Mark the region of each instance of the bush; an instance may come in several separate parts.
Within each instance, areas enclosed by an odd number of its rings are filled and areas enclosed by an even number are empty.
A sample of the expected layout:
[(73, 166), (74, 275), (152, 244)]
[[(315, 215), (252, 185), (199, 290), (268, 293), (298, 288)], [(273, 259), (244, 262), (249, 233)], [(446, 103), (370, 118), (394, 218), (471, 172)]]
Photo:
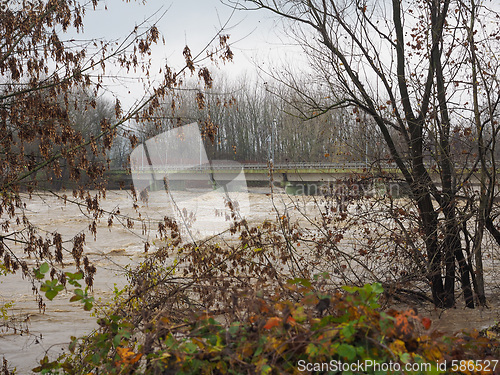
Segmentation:
[[(347, 287), (331, 295), (322, 295), (313, 288), (312, 282), (306, 279), (291, 279), (284, 288), (303, 297), (296, 301), (284, 299), (281, 293), (272, 297), (256, 294), (243, 313), (244, 319), (231, 321), (230, 313), (213, 316), (203, 313), (180, 322), (167, 314), (157, 313), (154, 318), (137, 325), (133, 323), (136, 317), (119, 313), (125, 305), (117, 297), (115, 313), (99, 320), (100, 330), (93, 335), (73, 342), (71, 349), (73, 354), (50, 363), (47, 359), (35, 371), (44, 372), (60, 369), (69, 374), (96, 373), (125, 374), (238, 374), (361, 373), (365, 374), (406, 373), (416, 374), (457, 373), (471, 374), (489, 361), (491, 370), (500, 354), (497, 337), (480, 334), (476, 331), (457, 337), (442, 337), (437, 331), (429, 335), (431, 321), (418, 315), (416, 309), (381, 311), (379, 301), (383, 291), (381, 284), (367, 284), (362, 287)], [(146, 314), (145, 307), (138, 304), (135, 309), (137, 314)], [(484, 359), (481, 363), (466, 362), (470, 358)], [(408, 371), (406, 366), (414, 366), (420, 370)], [(482, 370), (475, 373), (493, 373)]]

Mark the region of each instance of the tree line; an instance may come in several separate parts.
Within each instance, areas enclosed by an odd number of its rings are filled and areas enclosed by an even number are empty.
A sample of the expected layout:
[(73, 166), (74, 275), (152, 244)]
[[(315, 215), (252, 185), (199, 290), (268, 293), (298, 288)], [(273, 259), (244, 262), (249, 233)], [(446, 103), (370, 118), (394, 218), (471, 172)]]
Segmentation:
[(300, 162), (343, 162), (379, 160), (385, 156), (383, 146), (375, 128), (368, 118), (360, 118), (346, 109), (342, 109), (321, 115), (306, 121), (295, 113), (293, 106), (289, 103), (290, 97), (277, 96), (270, 90), (269, 85), (255, 80), (255, 77), (243, 77), (231, 79), (221, 74), (211, 88), (205, 88), (194, 85), (165, 100), (156, 118), (136, 134), (143, 141), (173, 127), (192, 122), (199, 122), (208, 156), (212, 159), (232, 160), (248, 163), (266, 163), (273, 157), (275, 163)]

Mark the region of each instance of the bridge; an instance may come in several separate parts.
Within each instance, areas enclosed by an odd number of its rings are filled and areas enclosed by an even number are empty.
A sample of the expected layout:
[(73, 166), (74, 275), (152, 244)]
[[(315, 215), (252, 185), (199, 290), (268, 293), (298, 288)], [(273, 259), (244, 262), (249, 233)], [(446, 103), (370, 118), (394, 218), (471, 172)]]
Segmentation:
[[(149, 186), (153, 189), (164, 189), (163, 177), (168, 176), (169, 185), (171, 189), (183, 189), (189, 187), (206, 187), (215, 181), (225, 184), (236, 178), (246, 181), (249, 186), (261, 186), (270, 181), (271, 177), (275, 186), (279, 184), (289, 193), (306, 194), (310, 192), (314, 195), (320, 186), (353, 177), (353, 175), (370, 173), (370, 169), (381, 169), (385, 172), (402, 177), (395, 163), (384, 162), (373, 165), (362, 162), (343, 162), (339, 163), (325, 162), (293, 162), (272, 164), (268, 163), (240, 163), (233, 161), (212, 161), (211, 164), (196, 165), (190, 168), (180, 165), (140, 165), (131, 172), (125, 169), (112, 169), (106, 173), (110, 184), (110, 189), (121, 187), (127, 187), (134, 182), (141, 181), (140, 185)], [(407, 191), (408, 187), (400, 180), (389, 183), (391, 189), (395, 187), (402, 192)], [(431, 177), (437, 185), (441, 185), (440, 176), (427, 164), (427, 168), (431, 171)], [(477, 177), (472, 177), (473, 186), (478, 184)], [(476, 166), (469, 166), (468, 171)], [(244, 175), (240, 175), (243, 170)]]
[[(294, 162), (273, 164), (269, 163), (248, 163), (244, 164), (230, 161), (214, 161), (210, 164), (198, 165), (190, 168), (180, 165), (168, 165), (152, 166), (148, 165), (135, 167), (132, 172), (133, 176), (123, 169), (111, 170), (107, 175), (112, 179), (117, 179), (129, 186), (133, 181), (135, 185), (148, 186), (152, 189), (163, 189), (164, 179), (168, 175), (169, 188), (174, 189), (183, 189), (189, 187), (205, 187), (215, 181), (225, 184), (235, 179), (245, 180), (249, 185), (262, 184), (268, 182), (272, 176), (273, 183), (281, 185), (289, 194), (317, 194), (320, 186), (327, 183), (351, 177), (355, 174), (365, 173), (371, 167), (363, 162), (346, 162), (342, 163), (320, 162)], [(387, 172), (399, 173), (394, 163), (383, 163), (377, 166)]]
[[(267, 163), (248, 163), (242, 164), (237, 162), (219, 161), (215, 161), (210, 164), (204, 164), (189, 168), (177, 165), (155, 166), (141, 166), (134, 168), (133, 173), (137, 175), (153, 173), (158, 176), (169, 175), (169, 179), (180, 180), (189, 176), (192, 179), (197, 179), (196, 175), (202, 180), (207, 173), (214, 173), (220, 176), (227, 175), (239, 174), (243, 170), (247, 181), (267, 181), (272, 173), (274, 181), (322, 181), (334, 178), (340, 178), (350, 176), (354, 173), (361, 173), (367, 171), (370, 167), (366, 162), (348, 162), (342, 163), (320, 162), (301, 162), (279, 163), (275, 164)], [(384, 170), (387, 171), (398, 172), (397, 167), (395, 163), (383, 163), (379, 166)]]

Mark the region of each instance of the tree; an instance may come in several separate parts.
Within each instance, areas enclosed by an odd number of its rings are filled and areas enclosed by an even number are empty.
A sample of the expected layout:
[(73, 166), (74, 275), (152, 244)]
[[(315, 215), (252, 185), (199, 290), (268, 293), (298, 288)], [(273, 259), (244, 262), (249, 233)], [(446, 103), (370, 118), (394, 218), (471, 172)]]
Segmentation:
[[(50, 270), (50, 278), (65, 283), (68, 274), (62, 271), (64, 250), (71, 254), (87, 285), (91, 288), (96, 269), (83, 253), (84, 235), (78, 234), (63, 243), (60, 233), (40, 233), (22, 213), (30, 194), (48, 185), (38, 184), (44, 178), (53, 179), (62, 178), (67, 174), (74, 184), (73, 195), (80, 205), (86, 207), (94, 221), (89, 228), (95, 228), (95, 222), (103, 213), (99, 206), (99, 198), (105, 195), (105, 185), (91, 185), (102, 178), (110, 163), (109, 158), (115, 136), (129, 137), (130, 146), (134, 147), (138, 137), (126, 126), (132, 117), (139, 124), (152, 118), (162, 98), (180, 87), (184, 76), (195, 76), (208, 87), (212, 80), (207, 65), (214, 60), (232, 60), (227, 34), (217, 33), (202, 52), (193, 55), (187, 46), (183, 50), (184, 64), (177, 69), (168, 65), (163, 65), (161, 79), (157, 82), (148, 81), (143, 98), (130, 108), (123, 108), (119, 100), (114, 98), (110, 109), (106, 100), (99, 100), (107, 79), (114, 78), (106, 69), (112, 67), (135, 71), (145, 76), (150, 76), (150, 49), (161, 40), (161, 35), (155, 24), (145, 21), (137, 26), (119, 42), (85, 41), (64, 38), (70, 30), (77, 35), (82, 30), (85, 12), (91, 11), (99, 5), (100, 1), (82, 2), (75, 0), (53, 0), (17, 1), (0, 2), (0, 224), (3, 231), (0, 235), (0, 269), (4, 272), (15, 272), (20, 269), (31, 281), (41, 278)], [(37, 269), (29, 269), (25, 257), (33, 258)], [(100, 192), (93, 197), (87, 189), (93, 186), (100, 187)], [(12, 244), (23, 244), (24, 254), (14, 251)], [(39, 305), (43, 306), (43, 296), (38, 293)], [(12, 225), (16, 225), (21, 229), (11, 230)], [(53, 299), (53, 289), (47, 298)], [(64, 249), (70, 243), (73, 249)]]
[[(177, 125), (180, 117), (189, 122), (197, 122), (207, 128), (216, 128), (212, 139), (207, 138), (205, 146), (211, 159), (232, 159), (242, 162), (255, 162), (266, 163), (271, 153), (271, 135), (272, 131), (275, 163), (300, 162), (335, 162), (350, 161), (365, 162), (367, 158), (366, 151), (373, 160), (381, 151), (377, 145), (381, 136), (367, 138), (368, 129), (376, 130), (373, 123), (367, 120), (358, 121), (347, 113), (347, 109), (334, 111), (316, 116), (308, 122), (308, 127), (301, 126), (302, 120), (292, 112), (303, 108), (299, 98), (292, 103), (293, 91), (285, 86), (272, 87), (280, 91), (280, 95), (275, 95), (264, 85), (250, 81), (248, 77), (242, 77), (235, 82), (222, 75), (218, 75), (212, 87), (208, 89), (199, 84), (188, 85), (183, 91), (163, 100), (160, 112), (155, 119), (164, 121), (160, 124), (151, 123), (146, 127), (142, 127), (143, 132), (139, 137), (148, 138)], [(172, 100), (175, 104), (175, 111), (172, 110)], [(350, 146), (352, 150), (347, 150), (346, 144)]]
[(455, 304), (455, 274), (458, 266), (459, 279), (467, 307), (474, 307), (473, 288), (480, 304), (485, 304), (481, 248), (485, 229), (499, 242), (498, 229), (494, 222), (497, 215), (494, 203), (496, 179), (496, 151), (498, 103), (500, 99), (496, 75), (498, 70), (499, 30), (498, 13), (491, 9), (494, 3), (459, 0), (427, 1), (359, 1), (311, 0), (287, 1), (247, 0), (245, 9), (267, 9), (291, 24), (297, 38), (308, 54), (321, 86), (332, 94), (322, 101), (312, 101), (303, 87), (295, 86), (296, 90), (309, 105), (311, 118), (313, 111), (324, 112), (347, 106), (356, 114), (363, 112), (376, 124), (389, 151), (386, 160), (395, 162), (411, 191), (411, 198), (418, 211), (419, 228), (425, 247), (428, 283), (436, 306), (449, 308)]

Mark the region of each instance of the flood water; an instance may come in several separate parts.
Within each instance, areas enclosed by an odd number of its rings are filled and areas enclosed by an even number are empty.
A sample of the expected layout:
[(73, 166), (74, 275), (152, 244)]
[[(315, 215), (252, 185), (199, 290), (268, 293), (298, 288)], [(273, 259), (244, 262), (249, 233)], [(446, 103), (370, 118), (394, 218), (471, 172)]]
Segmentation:
[[(134, 210), (132, 197), (128, 191), (108, 191), (106, 199), (101, 201), (101, 206), (105, 211), (114, 212), (119, 208), (121, 215), (137, 218), (147, 219), (145, 228), (138, 225), (128, 229), (124, 219), (115, 218), (112, 228), (108, 228), (108, 216), (104, 215), (100, 221), (96, 238), (89, 232), (90, 217), (85, 208), (68, 202), (48, 193), (36, 195), (27, 203), (26, 216), (42, 231), (62, 233), (63, 240), (68, 240), (77, 233), (86, 233), (85, 253), (97, 268), (93, 292), (97, 309), (112, 297), (114, 288), (126, 285), (124, 266), (138, 264), (144, 257), (144, 241), (154, 242), (156, 225), (152, 224), (173, 212), (164, 192), (151, 193), (147, 203), (139, 202), (139, 210)], [(20, 374), (28, 373), (47, 353), (52, 359), (67, 349), (71, 336), (79, 336), (90, 333), (96, 326), (95, 317), (83, 310), (80, 304), (69, 302), (70, 294), (63, 292), (47, 304), (45, 312), (40, 312), (31, 289), (30, 283), (18, 274), (0, 277), (0, 306), (9, 301), (15, 301), (13, 308), (9, 309), (9, 315), (14, 318), (16, 327), (25, 330), (23, 334), (15, 333), (10, 329), (0, 329), (0, 359), (5, 356), (11, 368), (16, 367)], [(431, 307), (422, 308), (420, 313), (431, 317), (434, 329), (452, 332), (465, 328), (485, 328), (500, 320), (500, 290), (498, 282), (490, 289), (491, 308), (471, 311), (459, 307), (445, 311), (437, 310)], [(271, 195), (267, 188), (253, 188), (248, 196), (249, 206), (245, 214), (249, 222), (261, 222), (265, 219), (274, 219), (298, 203), (312, 216), (317, 213), (314, 202), (298, 196), (294, 204), (287, 195), (279, 193)], [(212, 198), (208, 197), (195, 202), (199, 207), (206, 206), (214, 208)], [(489, 276), (496, 274), (498, 258), (489, 263)], [(217, 229), (224, 230), (224, 221), (214, 221)], [(75, 272), (75, 266), (70, 261), (65, 267), (70, 272)], [(71, 243), (66, 243), (67, 250), (71, 251)], [(19, 247), (15, 250), (21, 255), (23, 250)], [(200, 231), (214, 229), (199, 227)]]

